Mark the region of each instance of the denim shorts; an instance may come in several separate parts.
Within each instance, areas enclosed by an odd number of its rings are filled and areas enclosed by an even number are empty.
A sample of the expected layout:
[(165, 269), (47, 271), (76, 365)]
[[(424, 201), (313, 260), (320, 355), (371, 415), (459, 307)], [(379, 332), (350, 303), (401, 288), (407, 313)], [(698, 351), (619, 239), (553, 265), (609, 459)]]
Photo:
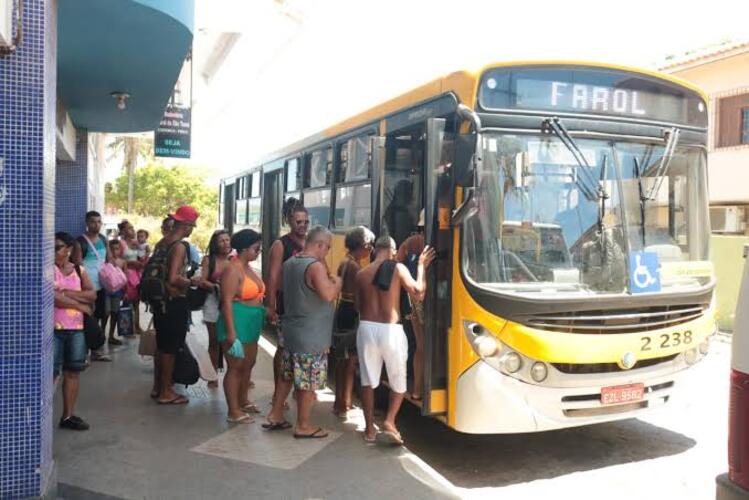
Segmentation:
[(73, 372), (80, 372), (84, 370), (86, 366), (87, 347), (84, 332), (81, 330), (54, 330), (54, 377), (58, 376), (61, 370)]

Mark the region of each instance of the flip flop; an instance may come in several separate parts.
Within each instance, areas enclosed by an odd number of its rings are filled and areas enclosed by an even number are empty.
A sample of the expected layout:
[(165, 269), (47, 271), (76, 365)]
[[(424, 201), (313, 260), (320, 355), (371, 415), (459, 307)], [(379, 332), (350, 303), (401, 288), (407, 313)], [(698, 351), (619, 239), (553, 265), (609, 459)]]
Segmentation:
[(157, 399), (159, 395), (158, 391), (152, 391), (150, 394), (150, 398), (153, 399)]
[(398, 446), (402, 446), (404, 443), (400, 434), (396, 432), (390, 431), (385, 430), (377, 434), (376, 440), (380, 443), (385, 445)]
[(242, 416), (235, 419), (236, 418), (227, 417), (227, 419), (226, 419), (228, 423), (237, 424), (249, 424), (254, 422), (253, 418), (246, 414)]
[(375, 437), (369, 438), (366, 433), (365, 431), (363, 434), (363, 438), (366, 443), (376, 443), (377, 439), (377, 437), (376, 439), (377, 434), (375, 434)]
[(178, 396), (174, 398), (171, 400), (165, 400), (167, 401), (157, 399), (157, 403), (161, 405), (180, 405), (189, 403), (189, 398), (188, 400), (185, 396), (179, 395)]
[(415, 394), (411, 394), (410, 397), (413, 401), (421, 401), (423, 396)]
[(259, 414), (262, 412), (261, 411), (257, 405), (253, 403), (249, 403), (241, 407), (241, 410), (246, 413), (253, 414)]
[(284, 420), (280, 422), (273, 422), (269, 421), (261, 425), (265, 430), (272, 431), (291, 429), (292, 425), (289, 421)]
[(295, 433), (293, 434), (294, 438), (301, 439), (316, 439), (328, 437), (328, 433), (324, 431), (320, 426), (316, 430), (309, 434), (301, 434)]

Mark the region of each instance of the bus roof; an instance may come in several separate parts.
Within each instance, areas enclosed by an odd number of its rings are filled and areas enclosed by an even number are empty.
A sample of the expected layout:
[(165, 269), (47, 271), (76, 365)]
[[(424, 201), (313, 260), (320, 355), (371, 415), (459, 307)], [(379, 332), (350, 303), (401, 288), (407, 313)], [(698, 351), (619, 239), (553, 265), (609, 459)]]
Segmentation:
[(601, 68), (636, 73), (652, 77), (690, 89), (699, 95), (707, 104), (709, 99), (706, 93), (699, 87), (690, 82), (674, 76), (653, 70), (609, 63), (575, 60), (518, 60), (486, 64), (478, 69), (457, 71), (439, 77), (409, 91), (357, 114), (332, 126), (271, 153), (238, 174), (228, 177), (228, 179), (245, 174), (263, 165), (285, 158), (299, 151), (349, 131), (375, 123), (391, 114), (408, 107), (451, 92), (455, 94), (460, 102), (473, 104), (476, 98), (480, 76), (490, 69), (520, 66), (540, 66), (557, 65)]

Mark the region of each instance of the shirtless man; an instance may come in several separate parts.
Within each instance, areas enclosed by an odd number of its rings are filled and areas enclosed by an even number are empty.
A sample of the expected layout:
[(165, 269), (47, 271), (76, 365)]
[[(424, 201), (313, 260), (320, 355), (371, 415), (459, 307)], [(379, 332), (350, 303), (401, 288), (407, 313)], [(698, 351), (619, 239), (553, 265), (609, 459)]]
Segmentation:
[(357, 338), (357, 348), (360, 366), (362, 391), (362, 402), (366, 425), (364, 436), (365, 441), (374, 442), (378, 436), (373, 420), (374, 406), (374, 391), (379, 385), (383, 361), (387, 370), (391, 392), (387, 414), (383, 424), (383, 432), (379, 435), (384, 443), (402, 445), (403, 441), (396, 427), (395, 420), (407, 389), (406, 379), (408, 351), (408, 342), (400, 321), (400, 296), (401, 288), (411, 295), (422, 296), (426, 288), (425, 270), (435, 257), (434, 250), (426, 246), (419, 257), (417, 276), (415, 282), (405, 265), (394, 261), (396, 246), (392, 238), (384, 235), (375, 242), (375, 260), (356, 275), (355, 304), (360, 316), (360, 323)]

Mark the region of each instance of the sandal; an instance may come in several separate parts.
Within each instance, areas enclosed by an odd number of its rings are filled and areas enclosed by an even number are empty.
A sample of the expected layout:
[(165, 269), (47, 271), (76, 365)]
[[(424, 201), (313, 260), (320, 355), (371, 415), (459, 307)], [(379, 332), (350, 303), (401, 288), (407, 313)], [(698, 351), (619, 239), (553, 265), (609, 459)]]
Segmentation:
[(158, 404), (163, 405), (180, 405), (189, 403), (189, 399), (184, 396), (180, 395), (179, 395), (174, 398), (170, 400), (162, 400), (158, 399), (156, 400)]
[(123, 345), (123, 342), (121, 340), (114, 338), (108, 340), (108, 344), (111, 345), (119, 346)]
[(370, 438), (371, 437), (368, 437), (366, 432), (363, 433), (363, 438), (366, 443), (372, 443), (370, 444), (376, 443), (377, 440), (376, 435), (377, 437), (377, 433), (375, 433), (375, 436)]
[(316, 439), (328, 437), (328, 433), (319, 426), (316, 430), (309, 434), (301, 434), (295, 433), (293, 434), (294, 438), (301, 439)]
[(249, 424), (254, 422), (254, 420), (250, 415), (244, 414), (243, 416), (236, 418), (227, 417), (227, 419), (226, 419), (228, 423), (237, 424)]
[(259, 414), (262, 412), (261, 411), (257, 405), (253, 403), (248, 403), (241, 407), (242, 411), (249, 414)]
[(381, 432), (377, 435), (376, 440), (381, 443), (386, 445), (397, 446), (403, 446), (404, 442), (400, 434), (396, 432), (387, 430)]
[(265, 429), (269, 431), (284, 430), (289, 429), (293, 426), (291, 423), (285, 420), (278, 422), (271, 422), (270, 420), (260, 426)]

